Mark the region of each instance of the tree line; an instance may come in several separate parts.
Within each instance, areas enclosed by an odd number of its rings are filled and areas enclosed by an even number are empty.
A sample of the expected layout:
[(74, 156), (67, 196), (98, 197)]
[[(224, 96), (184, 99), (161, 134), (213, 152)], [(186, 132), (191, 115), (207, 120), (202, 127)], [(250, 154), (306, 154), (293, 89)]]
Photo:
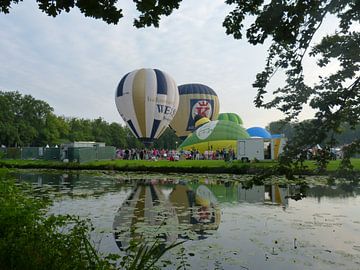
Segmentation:
[[(6, 92), (0, 91), (0, 144), (7, 146), (31, 146), (60, 145), (58, 144), (74, 141), (95, 141), (102, 142), (120, 148), (144, 148), (144, 146), (131, 132), (129, 128), (118, 123), (108, 123), (103, 118), (99, 118), (92, 120), (72, 117), (58, 116), (53, 113), (53, 109), (49, 104), (44, 101), (38, 100), (30, 95), (23, 95), (18, 92)], [(340, 132), (334, 133), (329, 132), (327, 136), (329, 138), (333, 137), (334, 141), (334, 146), (337, 146), (351, 143), (359, 137), (360, 131), (360, 124), (353, 128), (347, 123), (342, 123)], [(296, 133), (296, 128), (302, 124), (311, 123), (311, 120), (306, 120), (300, 123), (291, 122), (279, 120), (268, 124), (267, 129), (273, 134), (284, 134), (289, 140), (293, 139)], [(154, 142), (154, 148), (175, 149), (181, 141), (169, 127), (160, 138)]]
[[(36, 146), (43, 146), (47, 145), (54, 146), (73, 141), (95, 141), (102, 142), (120, 148), (143, 148), (144, 146), (131, 132), (127, 127), (115, 122), (109, 123), (100, 117), (94, 120), (72, 117), (58, 116), (54, 114), (53, 109), (49, 104), (44, 101), (36, 99), (30, 95), (23, 95), (16, 91), (0, 91), (0, 144), (9, 147)], [(176, 147), (177, 137), (171, 129), (167, 129), (164, 133), (158, 140), (154, 142), (154, 147), (161, 148), (172, 149)]]
[[(358, 139), (360, 135), (360, 123), (353, 128), (349, 123), (345, 122), (346, 123), (342, 123), (336, 132), (332, 131), (328, 131), (326, 134), (326, 138), (322, 141), (313, 141), (312, 144), (320, 143), (329, 145), (329, 142), (331, 142), (332, 146), (340, 146), (350, 144), (354, 141)], [(268, 124), (266, 128), (272, 134), (284, 134), (287, 139), (291, 141), (296, 137), (297, 133), (302, 126), (307, 126), (314, 125), (314, 119), (308, 119), (310, 120), (305, 120), (301, 122), (291, 122), (283, 120), (274, 121)]]

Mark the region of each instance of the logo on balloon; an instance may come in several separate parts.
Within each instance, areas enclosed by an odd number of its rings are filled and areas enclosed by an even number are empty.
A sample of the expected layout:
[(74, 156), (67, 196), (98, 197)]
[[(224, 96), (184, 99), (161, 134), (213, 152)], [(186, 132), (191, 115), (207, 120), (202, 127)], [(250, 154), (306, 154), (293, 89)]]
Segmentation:
[(195, 118), (196, 115), (198, 115), (209, 118), (209, 120), (212, 114), (212, 108), (211, 103), (207, 100), (199, 100), (193, 105), (192, 110), (192, 118)]
[(162, 104), (156, 104), (157, 108), (157, 111), (159, 115), (163, 115), (163, 119), (165, 119), (171, 121), (176, 112), (176, 108), (175, 107)]
[(196, 130), (196, 134), (199, 139), (203, 140), (209, 137), (215, 128), (218, 122), (219, 121), (212, 121), (202, 126)]

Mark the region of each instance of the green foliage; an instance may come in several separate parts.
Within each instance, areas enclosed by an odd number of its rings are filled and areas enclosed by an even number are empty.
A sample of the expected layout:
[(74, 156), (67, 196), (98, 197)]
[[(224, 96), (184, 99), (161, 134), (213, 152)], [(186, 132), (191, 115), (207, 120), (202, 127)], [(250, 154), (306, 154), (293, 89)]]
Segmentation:
[[(148, 243), (144, 244), (140, 244), (134, 241), (131, 242), (129, 247), (126, 250), (126, 255), (122, 257), (120, 264), (121, 267), (128, 270), (140, 270), (144, 269), (153, 270), (161, 269), (157, 264), (166, 252), (184, 243), (185, 242), (181, 242), (173, 243), (167, 246), (159, 240), (155, 240), (152, 244)], [(161, 263), (164, 268), (172, 262), (167, 260), (162, 260)]]
[(339, 126), (338, 130), (334, 131), (327, 130), (323, 125), (323, 120), (316, 119), (306, 120), (298, 123), (283, 121), (278, 121), (270, 123), (268, 127), (272, 133), (282, 133), (289, 139), (289, 143), (285, 146), (285, 151), (280, 160), (280, 162), (283, 168), (290, 168), (294, 167), (300, 169), (307, 169), (302, 166), (308, 155), (308, 150), (318, 144), (324, 147), (315, 158), (319, 173), (320, 172), (324, 172), (326, 169), (330, 159), (332, 158), (330, 148), (338, 146), (342, 147), (343, 154), (343, 158), (338, 167), (340, 173), (353, 177), (353, 176), (357, 175), (352, 172), (353, 168), (350, 158), (354, 157), (356, 153), (360, 151), (359, 144), (359, 139), (360, 124), (357, 124), (353, 129), (349, 123), (344, 123)]
[(0, 140), (3, 144), (12, 145), (28, 145), (40, 143), (44, 143), (50, 138), (47, 138), (46, 133), (48, 127), (47, 125), (53, 115), (52, 113), (53, 109), (46, 102), (34, 99), (31, 95), (26, 95), (22, 96), (19, 92), (4, 92), (0, 91)]
[(88, 235), (92, 228), (89, 222), (73, 216), (46, 216), (45, 214), (49, 201), (38, 198), (33, 198), (22, 191), (11, 181), (2, 180), (0, 184), (0, 266), (1, 269), (111, 269), (113, 268), (110, 262), (100, 257), (91, 244), (88, 239)]
[[(336, 132), (332, 131), (327, 131), (327, 136), (325, 140), (329, 141), (332, 136), (335, 141), (333, 146), (341, 146), (349, 144), (358, 139), (360, 132), (360, 123), (353, 128), (352, 128), (349, 123), (342, 123), (339, 128)], [(286, 138), (290, 140), (294, 137), (296, 133), (296, 128), (300, 124), (295, 122), (290, 122), (283, 120), (278, 120), (280, 121), (275, 121), (268, 124), (266, 128), (272, 134), (284, 134)], [(310, 120), (306, 120), (302, 122), (307, 122)], [(320, 142), (325, 144), (325, 141)]]
[[(295, 153), (291, 158), (296, 159), (309, 141), (308, 136), (317, 140), (313, 144), (329, 132), (339, 133), (340, 128), (343, 123), (348, 123), (352, 129), (360, 123), (360, 79), (359, 75), (360, 67), (360, 46), (359, 48), (360, 34), (352, 29), (351, 25), (360, 21), (360, 2), (356, 0), (344, 1), (327, 0), (323, 1), (266, 1), (235, 0), (227, 0), (226, 4), (234, 4), (235, 8), (225, 19), (224, 24), (227, 34), (231, 34), (236, 38), (241, 38), (244, 25), (243, 21), (247, 16), (255, 18), (253, 22), (246, 30), (246, 37), (251, 44), (262, 44), (267, 40), (271, 40), (264, 70), (258, 73), (253, 85), (257, 90), (255, 101), (256, 107), (271, 108), (276, 108), (283, 112), (289, 120), (297, 117), (303, 108), (304, 104), (309, 104), (315, 111), (317, 127), (305, 130), (300, 134), (295, 133), (296, 138), (288, 153)], [(319, 69), (326, 67), (331, 63), (338, 62), (338, 69), (333, 72), (319, 78), (319, 82), (310, 86), (305, 81), (303, 65), (304, 57), (316, 57)], [(315, 35), (328, 15), (336, 16), (338, 20), (338, 27), (334, 31), (332, 35), (324, 36), (321, 41), (310, 49)], [(285, 85), (277, 89), (268, 89), (272, 78), (278, 71), (283, 71), (286, 76)], [(348, 149), (357, 149), (356, 145), (360, 143), (358, 137)], [(267, 92), (271, 93), (272, 100), (265, 101)], [(330, 145), (334, 143), (333, 139), (329, 141)]]
[[(117, 24), (123, 16), (122, 9), (117, 7), (117, 0), (74, 0), (70, 1), (56, 0), (52, 1), (44, 0), (37, 0), (38, 6), (40, 10), (49, 16), (55, 17), (64, 12), (70, 12), (73, 8), (77, 8), (86, 17), (91, 17), (96, 19), (100, 19), (109, 24)], [(164, 15), (167, 16), (171, 14), (173, 10), (179, 8), (179, 4), (182, 0), (165, 0), (167, 1), (159, 0), (132, 0), (136, 5), (137, 10), (140, 12), (139, 18), (134, 20), (134, 25), (138, 28), (152, 25), (156, 27), (159, 27), (160, 16)], [(12, 4), (17, 4), (23, 0), (7, 0), (5, 1), (0, 1), (0, 12), (9, 14)]]
[[(29, 95), (22, 95), (18, 92), (4, 92), (0, 91), (0, 143), (9, 146), (34, 146), (57, 145), (71, 141), (93, 141), (104, 142), (108, 145), (120, 148), (144, 148), (144, 145), (138, 140), (134, 136), (128, 128), (116, 123), (110, 124), (101, 118), (93, 120), (88, 119), (70, 118), (62, 116), (57, 116), (53, 114), (53, 108), (44, 101), (38, 100)], [(165, 148), (171, 147), (175, 149), (177, 138), (169, 128), (155, 143), (156, 147)]]
[(134, 25), (138, 28), (144, 27), (154, 25), (152, 26), (159, 27), (160, 16), (163, 15), (167, 16), (171, 14), (174, 9), (178, 9), (180, 4), (181, 0), (151, 0), (153, 1), (145, 0), (133, 0), (136, 4), (137, 9), (141, 14), (138, 19), (134, 19)]
[[(180, 140), (176, 135), (174, 131), (170, 128), (167, 128), (163, 134), (154, 142), (154, 147), (158, 149), (176, 149), (179, 144), (180, 146)], [(175, 143), (178, 142), (178, 145)]]
[[(59, 1), (37, 0), (38, 5), (40, 10), (45, 13), (49, 16), (55, 17), (62, 12), (68, 12), (76, 6), (84, 16), (93, 18), (100, 19), (108, 23), (116, 24), (123, 15), (122, 10), (117, 8), (115, 5), (118, 0), (87, 0), (65, 1)], [(17, 4), (23, 0), (9, 0), (5, 1), (0, 1), (0, 12), (9, 13), (11, 8), (11, 4)]]
[[(133, 244), (128, 248), (127, 253), (123, 256), (112, 254), (104, 256), (95, 250), (89, 239), (89, 234), (93, 229), (89, 220), (83, 220), (78, 217), (68, 215), (62, 216), (46, 215), (46, 210), (51, 202), (43, 198), (33, 198), (27, 186), (18, 187), (13, 181), (4, 180), (7, 173), (0, 169), (0, 265), (0, 269), (34, 269), (38, 270), (65, 269), (103, 269), (125, 269), (129, 270), (160, 269), (157, 264), (164, 254), (184, 242), (180, 242), (167, 245), (156, 241), (150, 245), (147, 243)], [(169, 260), (161, 263), (170, 264)], [(119, 259), (120, 268), (116, 264)]]

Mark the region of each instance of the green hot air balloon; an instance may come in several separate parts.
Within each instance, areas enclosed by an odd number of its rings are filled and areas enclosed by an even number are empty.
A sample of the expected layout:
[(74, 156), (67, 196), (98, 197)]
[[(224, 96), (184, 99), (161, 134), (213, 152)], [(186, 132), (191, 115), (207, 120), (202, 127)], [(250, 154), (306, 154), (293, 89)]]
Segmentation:
[(202, 153), (208, 150), (212, 150), (214, 151), (224, 149), (233, 149), (236, 153), (236, 144), (238, 139), (242, 139), (249, 138), (249, 136), (245, 129), (240, 125), (234, 122), (225, 120), (217, 120), (215, 121), (211, 121), (202, 125), (186, 138), (183, 143), (179, 147), (179, 149), (188, 150), (196, 149)]
[(218, 116), (217, 120), (225, 120), (230, 121), (236, 123), (240, 125), (243, 125), (243, 122), (239, 115), (235, 113), (220, 113)]

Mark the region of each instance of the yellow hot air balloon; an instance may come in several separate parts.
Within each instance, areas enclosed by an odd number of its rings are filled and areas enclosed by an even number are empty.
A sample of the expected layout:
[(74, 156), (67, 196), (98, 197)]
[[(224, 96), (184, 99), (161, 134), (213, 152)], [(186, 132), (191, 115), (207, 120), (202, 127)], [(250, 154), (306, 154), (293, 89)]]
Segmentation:
[(115, 102), (118, 110), (121, 116), (135, 136), (147, 145), (151, 143), (163, 133), (175, 115), (179, 104), (179, 95), (177, 86), (173, 78), (166, 73), (157, 69), (138, 69), (126, 74), (119, 83), (116, 91)]
[(179, 106), (178, 110), (171, 123), (170, 122), (170, 127), (175, 130), (176, 135), (182, 139), (185, 139), (191, 132), (195, 130), (195, 117), (199, 115), (203, 116), (211, 120), (215, 120), (217, 118), (219, 111), (219, 101), (217, 95), (214, 90), (207, 86), (202, 84), (186, 84), (178, 86), (180, 98)]

